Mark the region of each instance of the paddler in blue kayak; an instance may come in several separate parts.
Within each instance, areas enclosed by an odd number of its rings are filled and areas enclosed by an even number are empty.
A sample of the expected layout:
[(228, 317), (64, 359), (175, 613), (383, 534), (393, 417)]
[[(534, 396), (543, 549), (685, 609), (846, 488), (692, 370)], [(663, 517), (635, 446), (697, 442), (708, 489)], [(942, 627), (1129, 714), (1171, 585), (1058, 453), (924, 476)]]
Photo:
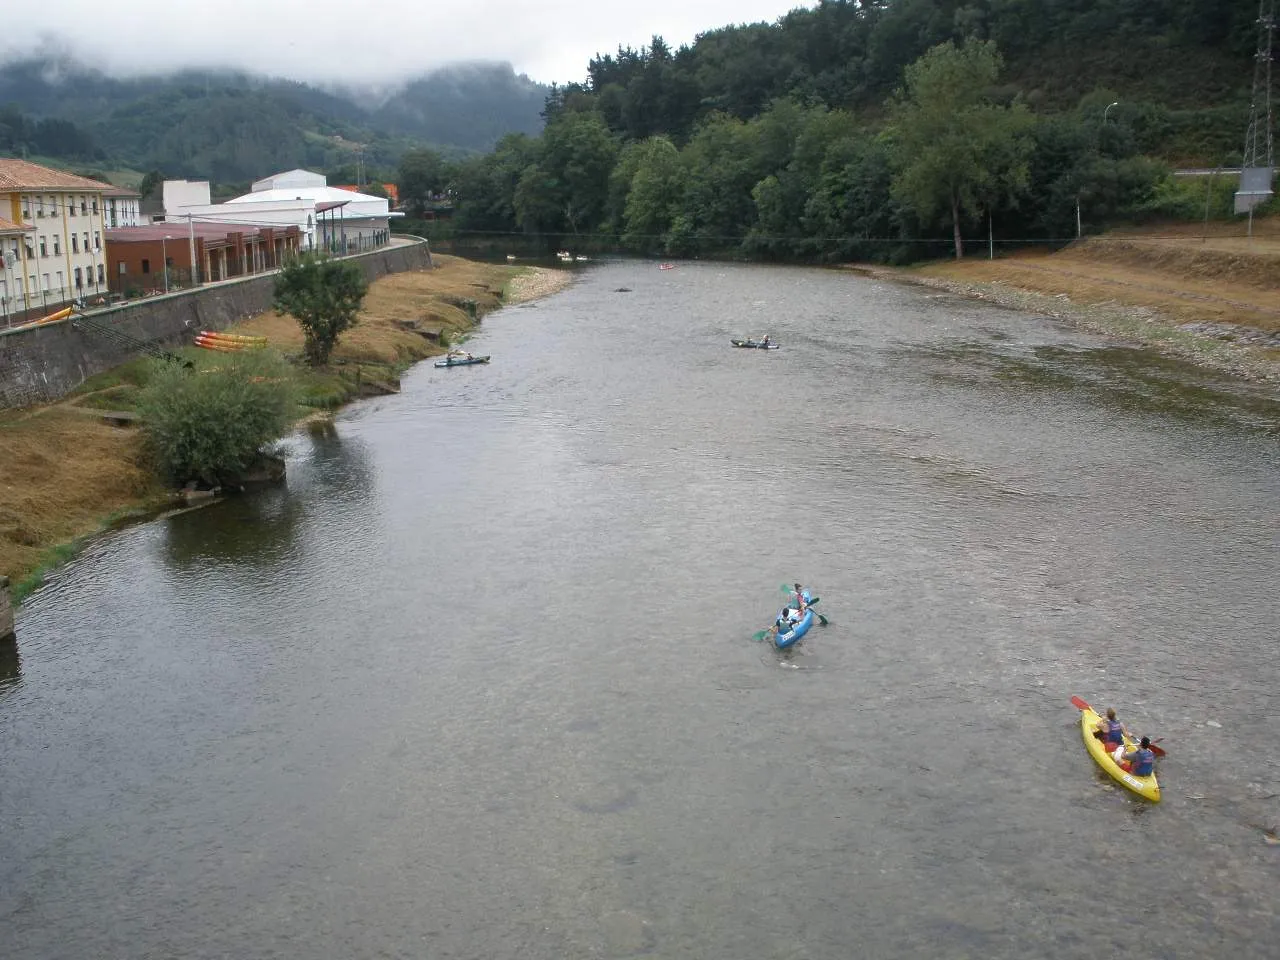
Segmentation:
[(1141, 740), (1138, 749), (1126, 752), (1123, 756), (1121, 767), (1136, 776), (1147, 776), (1153, 773), (1156, 754), (1151, 748), (1150, 739), (1144, 736)]
[(797, 610), (797, 617), (803, 614), (807, 606), (806, 592), (800, 583), (794, 583), (794, 593), (796, 598)]

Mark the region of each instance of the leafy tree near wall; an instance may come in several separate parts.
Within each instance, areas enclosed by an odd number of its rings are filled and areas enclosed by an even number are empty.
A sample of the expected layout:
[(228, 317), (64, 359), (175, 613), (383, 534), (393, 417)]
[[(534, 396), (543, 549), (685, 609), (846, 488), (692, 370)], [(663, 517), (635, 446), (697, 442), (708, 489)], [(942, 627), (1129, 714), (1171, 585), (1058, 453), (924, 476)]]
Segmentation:
[(359, 308), (367, 291), (367, 283), (359, 267), (352, 263), (308, 253), (286, 265), (277, 276), (274, 299), (275, 308), (294, 317), (303, 331), (305, 339), (304, 351), (309, 365), (320, 366), (326, 364), (341, 334), (356, 324)]
[(959, 47), (949, 41), (933, 48), (905, 70), (905, 83), (891, 104), (894, 137), (899, 151), (899, 171), (893, 183), (894, 196), (926, 222), (937, 219), (939, 211), (950, 220), (956, 258), (963, 257), (962, 227), (965, 216), (974, 217), (998, 204), (1013, 204), (1029, 183), (1028, 161), (1033, 147), (1030, 134), (1036, 120), (1019, 101), (1005, 107), (989, 99), (1002, 63), (993, 43), (970, 41)]

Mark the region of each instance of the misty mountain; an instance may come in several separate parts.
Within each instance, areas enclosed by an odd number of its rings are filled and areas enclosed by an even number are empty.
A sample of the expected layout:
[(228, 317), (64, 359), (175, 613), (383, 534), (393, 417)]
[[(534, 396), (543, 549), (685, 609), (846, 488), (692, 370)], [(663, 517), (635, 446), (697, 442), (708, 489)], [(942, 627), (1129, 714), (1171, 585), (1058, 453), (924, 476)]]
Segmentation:
[[(507, 132), (538, 133), (548, 88), (516, 74), (508, 64), (463, 64), (437, 69), (389, 91), (328, 89), (298, 81), (231, 70), (190, 70), (150, 76), (115, 77), (63, 55), (16, 60), (0, 66), (0, 104), (10, 121), (0, 133), (0, 151), (47, 155), (55, 159), (161, 170), (166, 176), (204, 178), (226, 183), (252, 180), (274, 170), (296, 166), (329, 169), (349, 164), (361, 155), (368, 171), (389, 170), (406, 148), (431, 146), (450, 154), (487, 150)], [(50, 143), (74, 145), (74, 152), (44, 153)], [(54, 120), (65, 123), (58, 137), (50, 136)]]
[[(515, 73), (509, 64), (466, 63), (447, 66), (411, 81), (401, 90), (387, 99), (373, 115), (376, 124), (390, 132), (432, 140), (489, 149), (506, 133), (538, 134), (542, 127), (541, 113), (550, 88)], [(439, 133), (443, 130), (452, 131), (454, 139), (444, 140)], [(465, 133), (469, 142), (462, 144), (458, 139)]]

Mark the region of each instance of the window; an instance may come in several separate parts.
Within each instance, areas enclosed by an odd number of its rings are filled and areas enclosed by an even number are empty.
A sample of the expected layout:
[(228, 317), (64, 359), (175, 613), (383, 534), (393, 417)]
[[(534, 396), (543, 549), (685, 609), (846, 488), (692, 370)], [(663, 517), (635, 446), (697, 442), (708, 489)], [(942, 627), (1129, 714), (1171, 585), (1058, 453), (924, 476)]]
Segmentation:
[(65, 286), (65, 277), (63, 271), (57, 271), (57, 284), (60, 292)]
[(31, 242), (27, 241), (23, 243), (24, 245), (27, 260), (28, 259), (34, 259), (34, 251)]
[(93, 197), (91, 207), (93, 215), (97, 215), (99, 211), (98, 206), (98, 197)]
[(75, 286), (78, 290), (83, 288), (83, 279), (82, 268), (76, 267), (74, 270), (74, 282)]
[(88, 214), (87, 198), (82, 197), (80, 201), (80, 212), (83, 216)]
[(43, 286), (42, 284), (42, 290), (47, 292), (50, 288), (50, 276), (47, 272), (42, 275)]
[(68, 216), (74, 218), (76, 215), (76, 211), (73, 197), (68, 199), (69, 202), (66, 205)]
[(83, 232), (83, 249), (86, 253), (90, 252), (90, 248), (89, 235), (88, 231)]
[(60, 235), (54, 233), (53, 238), (53, 251), (55, 256), (59, 255), (61, 254), (60, 245)]
[(31, 203), (29, 198), (24, 197), (22, 201), (22, 215), (23, 219), (28, 221), (31, 220)]
[(100, 251), (101, 247), (100, 232), (95, 231), (93, 237), (93, 248), (95, 252)]
[(45, 215), (45, 208), (43, 195), (37, 196), (37, 217), (42, 219)]
[(70, 237), (72, 249), (72, 253), (79, 253), (79, 236), (73, 232)]
[(141, 262), (141, 269), (143, 274), (150, 274), (150, 263), (149, 259), (143, 258)]
[(101, 285), (105, 283), (105, 265), (101, 263), (97, 265), (97, 284)]
[(118, 274), (122, 276), (126, 275), (127, 271), (127, 267), (125, 261), (120, 261), (118, 264)]
[(42, 257), (47, 256), (47, 239), (45, 235), (40, 235), (39, 242), (40, 256)]

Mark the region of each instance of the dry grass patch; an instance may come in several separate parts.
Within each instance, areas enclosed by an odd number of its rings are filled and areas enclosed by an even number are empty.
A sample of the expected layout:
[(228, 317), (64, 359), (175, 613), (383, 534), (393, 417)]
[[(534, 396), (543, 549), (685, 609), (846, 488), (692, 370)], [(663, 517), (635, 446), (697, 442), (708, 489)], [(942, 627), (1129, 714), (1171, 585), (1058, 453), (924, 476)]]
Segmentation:
[(1280, 260), (1205, 250), (1191, 244), (1182, 248), (1170, 242), (1155, 243), (1101, 238), (1052, 254), (1041, 251), (1025, 251), (997, 260), (972, 259), (931, 264), (912, 271), (930, 277), (970, 283), (995, 283), (1052, 296), (1062, 296), (1081, 304), (1119, 304), (1152, 309), (1176, 323), (1197, 322), (1229, 323), (1270, 331), (1280, 329)]
[[(463, 304), (473, 300), (479, 313), (489, 312), (502, 304), (504, 286), (520, 271), (516, 268), (474, 262), (455, 257), (435, 255), (435, 269), (388, 275), (371, 284), (356, 326), (342, 335), (332, 357), (337, 361), (375, 363), (398, 366), (441, 352), (435, 343), (405, 327), (409, 325), (431, 333), (444, 332), (453, 339), (470, 326), (471, 319)], [(286, 353), (301, 353), (303, 336), (294, 318), (272, 311), (237, 325), (235, 332), (267, 337), (271, 343)]]
[(40, 567), (51, 547), (100, 530), (104, 519), (165, 492), (140, 459), (140, 438), (135, 432), (113, 427), (89, 415), (55, 406), (23, 419), (9, 418), (0, 423), (0, 463), (5, 464), (0, 484), (0, 572), (16, 580)]

